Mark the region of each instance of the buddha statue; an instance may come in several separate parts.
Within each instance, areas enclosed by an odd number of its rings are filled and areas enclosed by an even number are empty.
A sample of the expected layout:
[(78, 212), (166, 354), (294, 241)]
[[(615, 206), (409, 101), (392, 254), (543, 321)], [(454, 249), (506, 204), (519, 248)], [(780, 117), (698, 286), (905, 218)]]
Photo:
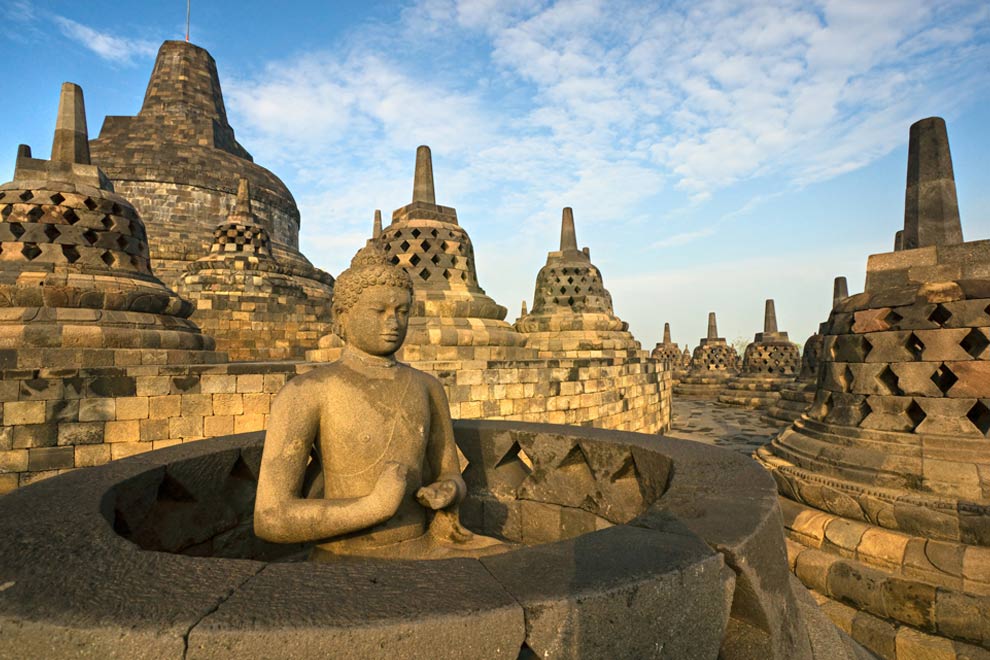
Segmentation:
[(333, 300), (334, 331), (346, 344), (339, 360), (290, 380), (273, 400), (260, 470), (254, 518), (255, 533), (268, 541), (286, 543), (317, 542), (310, 558), (324, 561), (340, 555), (424, 559), (491, 554), (506, 546), (495, 539), (473, 534), (459, 523), (458, 504), (466, 496), (447, 399), (440, 381), (393, 358), (405, 338), (412, 299), (412, 281), (402, 268), (392, 265), (376, 241), (369, 241), (337, 280)]

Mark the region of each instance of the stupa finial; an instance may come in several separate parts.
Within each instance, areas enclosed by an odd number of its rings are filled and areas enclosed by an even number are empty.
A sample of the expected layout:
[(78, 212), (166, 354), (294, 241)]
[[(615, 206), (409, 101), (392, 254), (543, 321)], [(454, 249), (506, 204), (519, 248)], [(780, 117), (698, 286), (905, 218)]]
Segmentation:
[(526, 300), (523, 300), (521, 306), (521, 310), (520, 317), (525, 317), (528, 313), (527, 303)]
[(671, 344), (671, 337), (670, 326), (669, 322), (665, 322), (664, 326), (663, 339), (663, 344)]
[(429, 146), (421, 145), (417, 149), (414, 179), (413, 202), (423, 202), (431, 204), (436, 204), (433, 174), (431, 152)]
[(250, 215), (252, 212), (250, 188), (249, 180), (245, 177), (239, 177), (237, 196), (233, 212), (234, 214), (243, 215)]
[(64, 82), (61, 88), (58, 112), (52, 147), (51, 160), (61, 162), (83, 164), (87, 165), (91, 164), (83, 92), (79, 85), (69, 82)]
[(380, 209), (376, 209), (374, 213), (373, 230), (372, 238), (377, 239), (381, 236), (382, 232), (382, 215)]
[(716, 316), (715, 312), (710, 312), (708, 318), (707, 340), (713, 340), (718, 338)]
[(911, 249), (934, 245), (957, 244), (963, 242), (951, 157), (945, 122), (940, 117), (930, 117), (914, 123), (910, 128), (904, 223), (902, 249)]
[(833, 308), (843, 299), (849, 297), (847, 281), (845, 276), (839, 276), (834, 279), (833, 294)]
[(560, 239), (560, 251), (578, 250), (577, 245), (575, 228), (573, 215), (573, 211), (571, 207), (564, 207), (562, 213), (562, 219)]
[(774, 334), (778, 332), (775, 310), (775, 304), (773, 299), (767, 299), (765, 303), (764, 330), (763, 329), (764, 334)]

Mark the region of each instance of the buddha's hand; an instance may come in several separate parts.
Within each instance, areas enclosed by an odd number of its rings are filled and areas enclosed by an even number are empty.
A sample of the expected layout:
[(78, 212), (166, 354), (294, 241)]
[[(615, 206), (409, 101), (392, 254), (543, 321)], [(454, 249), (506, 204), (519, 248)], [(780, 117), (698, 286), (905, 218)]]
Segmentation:
[(445, 479), (433, 483), (418, 490), (416, 494), (417, 499), (422, 506), (434, 510), (444, 509), (454, 503), (458, 494), (458, 487), (455, 481), (449, 479)]
[(391, 518), (397, 510), (406, 492), (407, 482), (408, 466), (394, 461), (387, 461), (384, 465), (381, 473), (369, 497), (373, 501), (378, 504), (381, 510), (386, 514), (383, 519)]

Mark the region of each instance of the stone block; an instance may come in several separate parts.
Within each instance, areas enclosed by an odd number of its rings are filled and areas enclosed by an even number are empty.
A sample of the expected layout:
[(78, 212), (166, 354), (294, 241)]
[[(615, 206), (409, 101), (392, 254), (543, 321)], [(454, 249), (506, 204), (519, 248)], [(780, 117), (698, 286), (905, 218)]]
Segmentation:
[(213, 395), (213, 415), (223, 415), (236, 416), (244, 413), (242, 395), (234, 393), (221, 393)]
[(9, 426), (33, 424), (43, 424), (46, 420), (46, 403), (42, 400), (35, 401), (8, 401), (3, 404), (3, 418), (4, 424)]
[(246, 374), (237, 376), (236, 387), (236, 391), (240, 393), (259, 393), (263, 392), (264, 386), (264, 374)]
[(28, 467), (29, 449), (12, 449), (10, 450), (0, 451), (0, 473), (19, 472), (27, 471)]
[(95, 445), (79, 445), (74, 447), (75, 467), (89, 467), (101, 465), (109, 461), (111, 456), (111, 445), (107, 444), (99, 444)]
[(79, 402), (79, 422), (102, 421), (108, 421), (116, 419), (116, 400), (112, 398), (90, 398), (84, 399)]
[(28, 470), (33, 472), (38, 471), (54, 470), (66, 468), (70, 468), (74, 466), (74, 451), (72, 447), (43, 447), (29, 449)]
[(203, 436), (203, 416), (185, 415), (181, 417), (173, 417), (168, 420), (169, 424), (169, 438), (194, 438)]
[(140, 425), (138, 420), (129, 420), (127, 421), (110, 421), (105, 423), (104, 436), (104, 442), (110, 443), (131, 442), (138, 442), (140, 438)]
[(167, 419), (143, 419), (139, 420), (140, 430), (140, 442), (151, 442), (169, 439), (169, 423)]
[(183, 417), (188, 416), (205, 416), (213, 414), (213, 395), (207, 394), (187, 394), (182, 396), (181, 401), (181, 414)]
[(149, 397), (121, 397), (116, 400), (116, 420), (138, 420), (147, 419), (149, 415)]
[(149, 419), (166, 419), (174, 417), (178, 417), (181, 413), (181, 405), (182, 397), (179, 395), (171, 395), (167, 396), (155, 396), (149, 398)]
[(13, 427), (12, 441), (11, 442), (13, 448), (29, 448), (52, 447), (57, 446), (58, 432), (58, 425), (51, 423), (46, 424), (34, 424), (18, 426)]
[(58, 426), (58, 434), (57, 445), (88, 445), (99, 444), (103, 442), (104, 426), (103, 422), (95, 421), (97, 422), (63, 423)]
[(201, 376), (200, 387), (200, 392), (204, 394), (233, 393), (237, 391), (237, 376), (222, 374), (205, 374)]
[(265, 416), (258, 414), (245, 414), (234, 418), (235, 433), (241, 433), (255, 431), (264, 430), (265, 426)]
[(234, 417), (231, 415), (222, 415), (220, 416), (208, 416), (203, 418), (203, 435), (207, 437), (213, 437), (222, 435), (226, 435), (234, 433)]
[(152, 450), (152, 443), (148, 442), (122, 442), (110, 445), (111, 455), (111, 460), (117, 460)]
[(243, 414), (258, 414), (267, 415), (269, 412), (272, 395), (265, 393), (249, 393), (243, 395)]

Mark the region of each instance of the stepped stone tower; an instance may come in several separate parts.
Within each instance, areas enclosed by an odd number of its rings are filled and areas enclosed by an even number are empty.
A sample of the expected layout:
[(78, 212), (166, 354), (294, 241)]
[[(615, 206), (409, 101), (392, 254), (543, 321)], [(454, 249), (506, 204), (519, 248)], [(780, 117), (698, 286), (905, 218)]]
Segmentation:
[(144, 224), (132, 204), (118, 193), (103, 172), (90, 162), (83, 94), (79, 86), (66, 82), (62, 88), (50, 161), (32, 158), (28, 146), (19, 148), (13, 181), (0, 187), (0, 335), (0, 365), (10, 369), (113, 367), (139, 365), (224, 362), (226, 356), (213, 350), (215, 342), (188, 319), (193, 307), (170, 290), (153, 274)]
[(412, 202), (393, 212), (391, 224), (381, 230), (380, 240), (393, 262), (407, 270), (414, 282), (414, 297), (407, 338), (399, 356), (406, 360), (495, 359), (504, 356), (506, 348), (522, 346), (526, 339), (504, 321), (507, 309), (488, 297), (478, 284), (473, 247), (466, 231), (459, 225), (455, 209), (436, 204), (430, 147), (420, 146), (417, 150)]
[(532, 310), (517, 321), (514, 327), (526, 336), (526, 345), (539, 351), (540, 357), (547, 358), (567, 356), (572, 357), (591, 351), (601, 354), (613, 354), (618, 351), (639, 351), (641, 346), (628, 331), (628, 325), (615, 316), (610, 295), (604, 287), (600, 271), (590, 262), (589, 251), (578, 250), (572, 208), (563, 208), (560, 249), (549, 253), (546, 264), (538, 273)]
[(209, 254), (190, 264), (176, 286), (178, 293), (196, 305), (196, 319), (203, 330), (217, 337), (217, 345), (234, 360), (282, 359), (303, 359), (306, 347), (314, 347), (322, 335), (329, 331), (331, 323), (331, 299), (329, 295), (308, 294), (272, 255), (269, 234), (252, 210), (249, 179), (242, 178), (239, 183), (237, 201), (231, 214), (217, 226)]
[(774, 301), (768, 298), (765, 303), (764, 331), (755, 335), (754, 341), (747, 346), (744, 352), (741, 371), (738, 376), (727, 382), (724, 390), (719, 396), (720, 402), (759, 408), (765, 408), (778, 399), (780, 387), (795, 380), (801, 367), (801, 354), (796, 344), (790, 342), (786, 332), (778, 331)]
[[(782, 385), (779, 390), (780, 398), (772, 403), (766, 414), (767, 421), (776, 420), (790, 423), (797, 419), (813, 402), (816, 389), (823, 344), (823, 334), (828, 323), (827, 321), (820, 324), (817, 332), (808, 338), (802, 351), (801, 369), (796, 380)], [(848, 297), (848, 289), (846, 277), (835, 277), (833, 286), (832, 309), (834, 310), (838, 302)]]
[(674, 393), (683, 395), (716, 398), (726, 381), (738, 372), (739, 358), (735, 348), (728, 344), (724, 338), (718, 337), (716, 316), (714, 312), (709, 312), (707, 336), (700, 340), (699, 346), (695, 348), (688, 371), (674, 388)]
[(990, 336), (990, 240), (963, 242), (943, 120), (929, 117), (911, 127), (903, 250), (870, 256), (864, 292), (839, 301), (825, 329), (819, 382), (813, 405), (805, 415), (756, 454), (777, 480), (791, 541), (791, 563), (798, 577), (821, 597), (826, 611), (856, 638), (881, 657), (986, 657), (990, 648)]
[(239, 178), (248, 178), (252, 189), (254, 212), (270, 236), (272, 255), (308, 290), (330, 296), (333, 277), (313, 267), (297, 248), (300, 216), (292, 195), (275, 174), (254, 163), (251, 156), (237, 141), (228, 121), (215, 62), (207, 51), (184, 41), (166, 41), (160, 48), (141, 109), (136, 116), (108, 116), (98, 138), (89, 143), (94, 162), (102, 168), (120, 193), (132, 201), (146, 222), (154, 267), (166, 283), (175, 282), (188, 266), (210, 250), (217, 219), (226, 217), (234, 206)]

